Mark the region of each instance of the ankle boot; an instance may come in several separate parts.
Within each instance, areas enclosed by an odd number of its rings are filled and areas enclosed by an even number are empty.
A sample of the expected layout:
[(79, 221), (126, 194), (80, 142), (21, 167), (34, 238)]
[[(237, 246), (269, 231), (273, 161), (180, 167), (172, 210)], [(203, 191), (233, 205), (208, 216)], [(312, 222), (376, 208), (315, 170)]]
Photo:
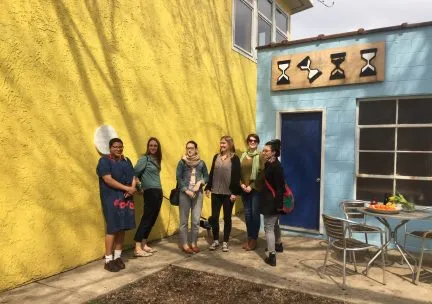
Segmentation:
[(276, 243), (275, 246), (275, 251), (281, 253), (279, 252), (283, 252), (284, 248), (283, 250), (283, 246), (282, 243)]
[(269, 255), (265, 260), (265, 262), (271, 266), (276, 266), (276, 254), (274, 253), (269, 253)]
[(256, 249), (257, 245), (257, 240), (253, 239), (252, 238), (249, 242), (249, 247), (245, 249), (247, 250), (245, 251), (251, 251)]

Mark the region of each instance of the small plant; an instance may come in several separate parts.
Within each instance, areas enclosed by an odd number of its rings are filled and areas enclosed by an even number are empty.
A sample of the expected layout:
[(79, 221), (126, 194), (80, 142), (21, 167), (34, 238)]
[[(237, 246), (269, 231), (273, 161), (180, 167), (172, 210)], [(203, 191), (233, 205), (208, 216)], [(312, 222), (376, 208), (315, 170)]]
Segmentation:
[(405, 211), (414, 211), (415, 209), (415, 204), (406, 200), (406, 199), (402, 194), (398, 193), (397, 194), (389, 197), (388, 200), (388, 201), (396, 204), (400, 204)]

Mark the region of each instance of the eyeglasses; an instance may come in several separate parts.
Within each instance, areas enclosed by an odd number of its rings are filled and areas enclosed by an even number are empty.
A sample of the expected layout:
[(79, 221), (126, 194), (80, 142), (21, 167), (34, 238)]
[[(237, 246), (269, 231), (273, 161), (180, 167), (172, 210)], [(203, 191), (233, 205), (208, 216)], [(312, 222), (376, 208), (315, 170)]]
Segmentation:
[(187, 150), (193, 150), (196, 148), (193, 146), (191, 147), (186, 147)]
[(267, 153), (267, 152), (271, 152), (271, 150), (269, 149), (263, 149), (262, 152)]
[(257, 143), (257, 140), (255, 139), (249, 139), (248, 142), (251, 143)]
[(111, 146), (111, 148), (116, 149), (122, 150), (123, 148), (123, 146)]

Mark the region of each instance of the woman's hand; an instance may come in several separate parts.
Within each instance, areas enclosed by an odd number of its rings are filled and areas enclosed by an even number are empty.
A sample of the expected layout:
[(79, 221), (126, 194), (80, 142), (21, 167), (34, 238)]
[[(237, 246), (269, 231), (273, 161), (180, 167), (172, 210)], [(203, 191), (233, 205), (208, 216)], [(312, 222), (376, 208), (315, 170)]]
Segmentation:
[(230, 197), (231, 202), (234, 202), (236, 200), (237, 196), (232, 194)]
[(245, 184), (241, 184), (241, 186), (242, 190), (246, 192), (246, 190), (247, 186)]
[(208, 199), (209, 198), (210, 198), (211, 191), (210, 190), (206, 190), (205, 193)]
[(187, 195), (191, 198), (194, 198), (195, 197), (195, 193), (194, 192), (190, 190), (186, 190), (185, 193)]
[(199, 181), (194, 185), (193, 190), (194, 192), (198, 192), (199, 191), (201, 187), (202, 182), (201, 180)]
[(247, 193), (250, 193), (252, 190), (251, 186), (247, 186), (244, 191)]
[(125, 188), (128, 188), (126, 189), (125, 189), (128, 195), (129, 194), (131, 196), (132, 196), (137, 192), (136, 187), (129, 186)]

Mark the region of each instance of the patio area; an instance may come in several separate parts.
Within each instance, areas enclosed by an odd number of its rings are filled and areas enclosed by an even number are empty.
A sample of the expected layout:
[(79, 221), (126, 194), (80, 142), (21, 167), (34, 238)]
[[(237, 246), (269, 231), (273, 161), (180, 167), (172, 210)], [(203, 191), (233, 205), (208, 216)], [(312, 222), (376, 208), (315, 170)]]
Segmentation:
[[(423, 272), (418, 286), (411, 283), (411, 274), (406, 265), (400, 265), (400, 256), (393, 251), (389, 251), (389, 260), (392, 264), (387, 267), (387, 285), (382, 284), (382, 269), (374, 265), (370, 270), (367, 278), (361, 274), (367, 262), (368, 254), (358, 256), (359, 273), (354, 273), (352, 265), (348, 265), (346, 290), (341, 290), (342, 277), (341, 256), (332, 252), (325, 275), (322, 279), (318, 274), (323, 264), (326, 246), (326, 242), (322, 239), (291, 236), (283, 236), (284, 252), (277, 255), (277, 267), (271, 267), (263, 262), (265, 243), (264, 239), (259, 239), (259, 247), (256, 251), (246, 252), (241, 248), (245, 235), (243, 220), (236, 217), (233, 221), (233, 228), (230, 252), (225, 253), (220, 250), (213, 252), (205, 250), (198, 254), (189, 257), (177, 248), (177, 235), (152, 244), (158, 251), (154, 256), (147, 258), (133, 258), (130, 251), (125, 254), (126, 269), (118, 273), (109, 273), (102, 269), (103, 261), (99, 260), (58, 275), (11, 290), (0, 295), (0, 303), (74, 303), (85, 302), (124, 286), (165, 268), (169, 265), (226, 276), (261, 284), (333, 298), (351, 303), (432, 303), (432, 275), (425, 271)], [(423, 267), (432, 269), (431, 259), (427, 254)], [(200, 248), (207, 248), (204, 235), (200, 239)]]

